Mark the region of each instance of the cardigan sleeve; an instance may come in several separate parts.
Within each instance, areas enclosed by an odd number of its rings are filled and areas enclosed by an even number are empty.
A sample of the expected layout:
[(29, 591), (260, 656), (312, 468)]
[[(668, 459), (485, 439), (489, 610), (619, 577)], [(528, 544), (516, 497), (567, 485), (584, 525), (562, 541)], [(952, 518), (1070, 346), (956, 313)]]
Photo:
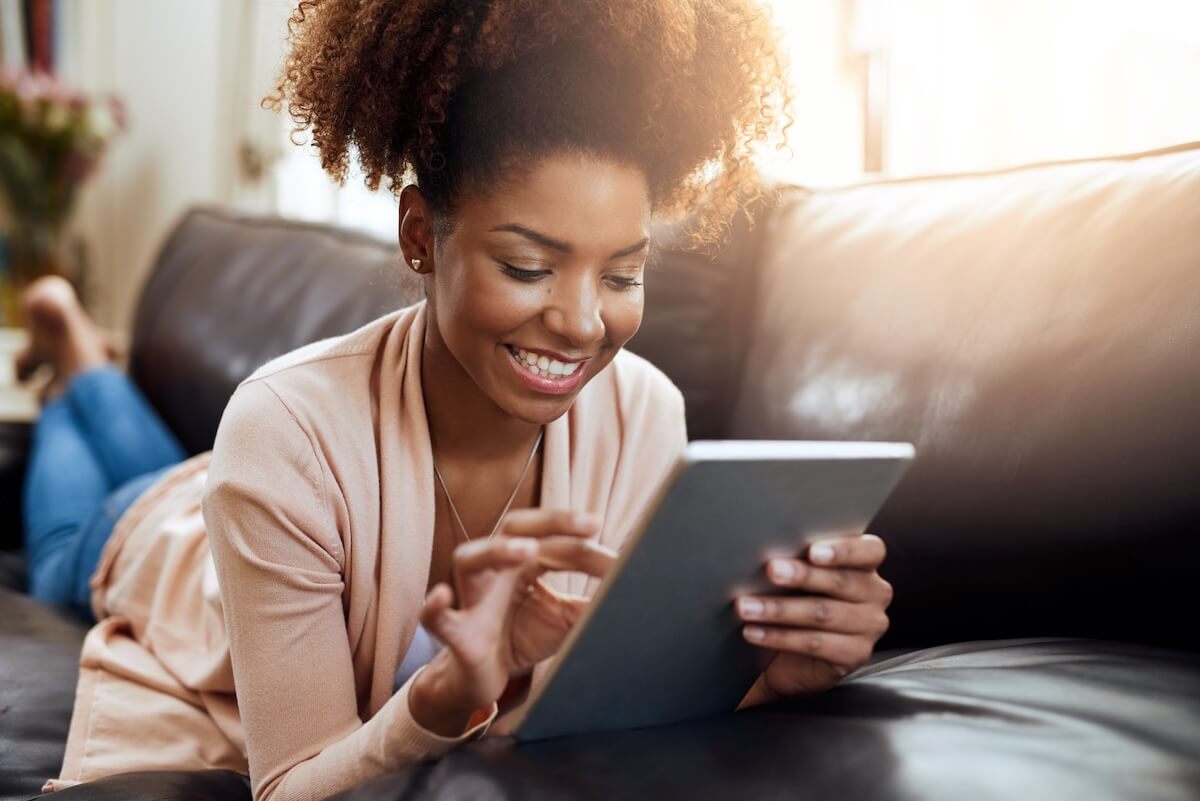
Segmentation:
[(342, 600), (344, 555), (327, 496), (326, 475), (305, 429), (264, 378), (243, 384), (233, 396), (220, 424), (202, 508), (218, 578), (255, 801), (302, 801), (322, 799), (416, 760), (439, 756), (458, 744), (482, 734), (496, 714), (456, 738), (443, 737), (421, 727), (411, 715), (407, 696), (418, 671), (365, 723), (358, 714), (356, 686)]

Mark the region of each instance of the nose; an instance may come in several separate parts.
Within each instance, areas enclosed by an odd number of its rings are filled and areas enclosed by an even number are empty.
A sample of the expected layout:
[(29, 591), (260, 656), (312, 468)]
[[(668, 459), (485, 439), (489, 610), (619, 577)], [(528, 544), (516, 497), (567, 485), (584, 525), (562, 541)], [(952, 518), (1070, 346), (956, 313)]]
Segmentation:
[(582, 280), (562, 282), (552, 288), (548, 303), (543, 314), (543, 322), (548, 331), (565, 340), (575, 349), (585, 349), (603, 340), (605, 333), (601, 297), (593, 281), (583, 278)]

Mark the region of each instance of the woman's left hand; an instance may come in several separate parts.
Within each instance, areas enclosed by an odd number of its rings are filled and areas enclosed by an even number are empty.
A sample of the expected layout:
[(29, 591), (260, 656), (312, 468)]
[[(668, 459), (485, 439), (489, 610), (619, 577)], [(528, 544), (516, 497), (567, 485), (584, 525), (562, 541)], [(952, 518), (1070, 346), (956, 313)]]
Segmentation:
[(766, 573), (773, 584), (791, 590), (800, 590), (811, 595), (756, 595), (739, 597), (736, 607), (739, 617), (747, 623), (742, 632), (748, 642), (775, 652), (759, 680), (770, 693), (783, 696), (827, 690), (870, 658), (876, 643), (890, 625), (886, 610), (892, 599), (892, 586), (876, 572), (886, 556), (886, 546), (878, 536), (867, 534), (819, 540), (808, 547), (804, 558), (769, 560)]

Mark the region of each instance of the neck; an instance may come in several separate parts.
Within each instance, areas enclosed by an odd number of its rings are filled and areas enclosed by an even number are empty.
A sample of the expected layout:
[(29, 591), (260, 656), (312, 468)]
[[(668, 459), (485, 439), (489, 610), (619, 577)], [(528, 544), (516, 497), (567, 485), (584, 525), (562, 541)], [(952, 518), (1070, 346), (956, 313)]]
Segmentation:
[(542, 426), (511, 416), (484, 394), (447, 348), (438, 331), (433, 315), (427, 315), (421, 366), (422, 390), (433, 450), (438, 461), (453, 460), (490, 461), (511, 459), (530, 450)]

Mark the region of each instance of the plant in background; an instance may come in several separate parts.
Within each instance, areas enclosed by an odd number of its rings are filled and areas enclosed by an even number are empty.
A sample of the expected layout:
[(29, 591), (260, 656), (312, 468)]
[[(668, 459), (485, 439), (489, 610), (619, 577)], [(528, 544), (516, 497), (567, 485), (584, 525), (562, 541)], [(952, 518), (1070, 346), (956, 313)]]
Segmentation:
[(3, 196), (8, 277), (15, 291), (44, 274), (63, 273), (62, 234), (71, 213), (79, 188), (94, 171), (113, 137), (124, 128), (124, 109), (116, 97), (88, 97), (44, 73), (0, 71), (0, 192)]

